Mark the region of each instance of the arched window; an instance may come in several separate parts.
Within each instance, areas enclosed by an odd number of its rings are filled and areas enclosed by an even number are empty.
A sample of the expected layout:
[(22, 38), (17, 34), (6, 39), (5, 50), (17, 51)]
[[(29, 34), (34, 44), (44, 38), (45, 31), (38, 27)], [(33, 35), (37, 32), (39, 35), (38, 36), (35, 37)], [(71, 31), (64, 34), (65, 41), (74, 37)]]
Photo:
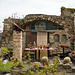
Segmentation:
[(61, 42), (64, 42), (65, 43), (67, 39), (66, 40), (66, 35), (62, 35), (61, 38)]
[(59, 42), (59, 36), (60, 35), (56, 34), (54, 36), (54, 42)]
[(35, 25), (35, 30), (45, 30), (46, 29), (46, 25), (44, 21), (39, 21), (41, 22), (36, 22)]
[(41, 25), (45, 25), (45, 22), (41, 21), (40, 24)]

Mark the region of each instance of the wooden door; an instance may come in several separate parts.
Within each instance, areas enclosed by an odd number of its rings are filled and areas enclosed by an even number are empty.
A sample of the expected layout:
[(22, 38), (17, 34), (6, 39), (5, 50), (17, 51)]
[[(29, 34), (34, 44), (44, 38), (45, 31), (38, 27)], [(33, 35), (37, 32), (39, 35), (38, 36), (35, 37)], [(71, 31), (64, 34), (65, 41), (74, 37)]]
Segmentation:
[(34, 41), (37, 46), (37, 32), (31, 32), (31, 39), (32, 45), (34, 45)]
[(37, 46), (37, 32), (26, 32), (26, 47), (30, 46), (29, 45), (33, 46), (34, 44), (34, 40)]

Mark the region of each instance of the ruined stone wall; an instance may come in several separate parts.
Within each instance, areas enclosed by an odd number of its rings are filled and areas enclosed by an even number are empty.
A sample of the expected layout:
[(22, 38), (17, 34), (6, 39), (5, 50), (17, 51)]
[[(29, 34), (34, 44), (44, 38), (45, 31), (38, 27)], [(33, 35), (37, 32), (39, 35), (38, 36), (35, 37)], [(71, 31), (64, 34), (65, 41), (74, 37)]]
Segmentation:
[(56, 22), (59, 22), (59, 25), (63, 25), (64, 26), (65, 34), (66, 32), (68, 36), (67, 40), (71, 41), (70, 42), (71, 51), (72, 50), (74, 50), (74, 17), (65, 17), (65, 16), (61, 18)]
[[(63, 53), (63, 51), (61, 47), (60, 48), (60, 44), (66, 44), (67, 47), (65, 49), (65, 53), (72, 51), (71, 50), (70, 48), (71, 44), (70, 46), (70, 41), (68, 33), (67, 34), (65, 30), (55, 30), (55, 32), (53, 33), (48, 33), (50, 34), (49, 37), (50, 43), (53, 48), (57, 48), (53, 51), (53, 54), (58, 54)], [(54, 36), (57, 35), (59, 36), (59, 42), (55, 42), (54, 40)], [(62, 36), (65, 35), (66, 37), (66, 42), (62, 42)]]
[(13, 19), (9, 17), (8, 19), (4, 19), (4, 23), (3, 21), (4, 25), (2, 36), (2, 47), (7, 47), (13, 49), (13, 25), (14, 27), (13, 23), (17, 23), (18, 24), (19, 22), (19, 25), (22, 24), (21, 20), (17, 19)]
[(26, 23), (34, 21), (37, 20), (35, 21), (40, 20), (45, 20), (50, 21), (59, 25), (63, 27), (66, 33), (68, 33), (69, 38), (67, 39), (70, 39), (71, 49), (74, 50), (74, 17), (66, 16), (58, 16), (44, 15), (40, 14), (36, 15), (37, 14), (30, 14), (32, 15), (27, 15), (25, 18), (25, 23), (28, 24)]
[(14, 49), (13, 48), (13, 27), (11, 23), (8, 23), (8, 20), (6, 18), (4, 21), (4, 27), (2, 35), (2, 47), (6, 47)]
[[(74, 17), (58, 16), (54, 16), (46, 15), (27, 15), (25, 18), (24, 24), (22, 25), (25, 25), (30, 22), (37, 20), (45, 20), (50, 21), (59, 25), (63, 27), (64, 27), (65, 33), (69, 34), (68, 35), (68, 38), (70, 42), (71, 46), (70, 44), (72, 51), (74, 47)], [(5, 19), (4, 22), (4, 28), (2, 36), (2, 44), (3, 42), (2, 46), (4, 46), (8, 47), (13, 48), (13, 42), (12, 44), (13, 40), (13, 34), (12, 36), (13, 32), (13, 24), (10, 23), (10, 20), (11, 20), (20, 25), (23, 23), (18, 19), (19, 20), (12, 19)], [(24, 47), (24, 46), (23, 45), (23, 47)]]

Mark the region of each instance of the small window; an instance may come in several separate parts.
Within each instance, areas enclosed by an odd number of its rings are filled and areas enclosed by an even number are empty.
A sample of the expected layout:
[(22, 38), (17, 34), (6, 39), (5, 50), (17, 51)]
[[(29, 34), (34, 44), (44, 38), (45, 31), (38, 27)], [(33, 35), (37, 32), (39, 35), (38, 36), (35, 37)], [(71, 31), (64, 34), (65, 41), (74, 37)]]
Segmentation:
[(62, 35), (61, 38), (61, 42), (64, 42), (65, 43), (67, 39), (66, 40), (66, 35)]
[(59, 42), (59, 36), (60, 35), (56, 34), (54, 36), (54, 42)]
[(26, 26), (26, 30), (29, 30), (29, 26)]

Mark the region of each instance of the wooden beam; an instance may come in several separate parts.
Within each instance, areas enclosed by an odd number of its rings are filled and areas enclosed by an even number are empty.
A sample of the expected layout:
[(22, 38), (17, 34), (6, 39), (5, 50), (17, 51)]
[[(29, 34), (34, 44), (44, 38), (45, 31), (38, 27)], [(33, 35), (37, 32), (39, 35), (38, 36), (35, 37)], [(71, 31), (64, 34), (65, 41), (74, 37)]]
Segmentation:
[(48, 49), (27, 49), (25, 48), (26, 51), (30, 51), (37, 50), (50, 50), (50, 51), (54, 50), (54, 48)]
[(15, 23), (14, 22), (15, 27), (16, 25), (20, 30), (25, 31)]

